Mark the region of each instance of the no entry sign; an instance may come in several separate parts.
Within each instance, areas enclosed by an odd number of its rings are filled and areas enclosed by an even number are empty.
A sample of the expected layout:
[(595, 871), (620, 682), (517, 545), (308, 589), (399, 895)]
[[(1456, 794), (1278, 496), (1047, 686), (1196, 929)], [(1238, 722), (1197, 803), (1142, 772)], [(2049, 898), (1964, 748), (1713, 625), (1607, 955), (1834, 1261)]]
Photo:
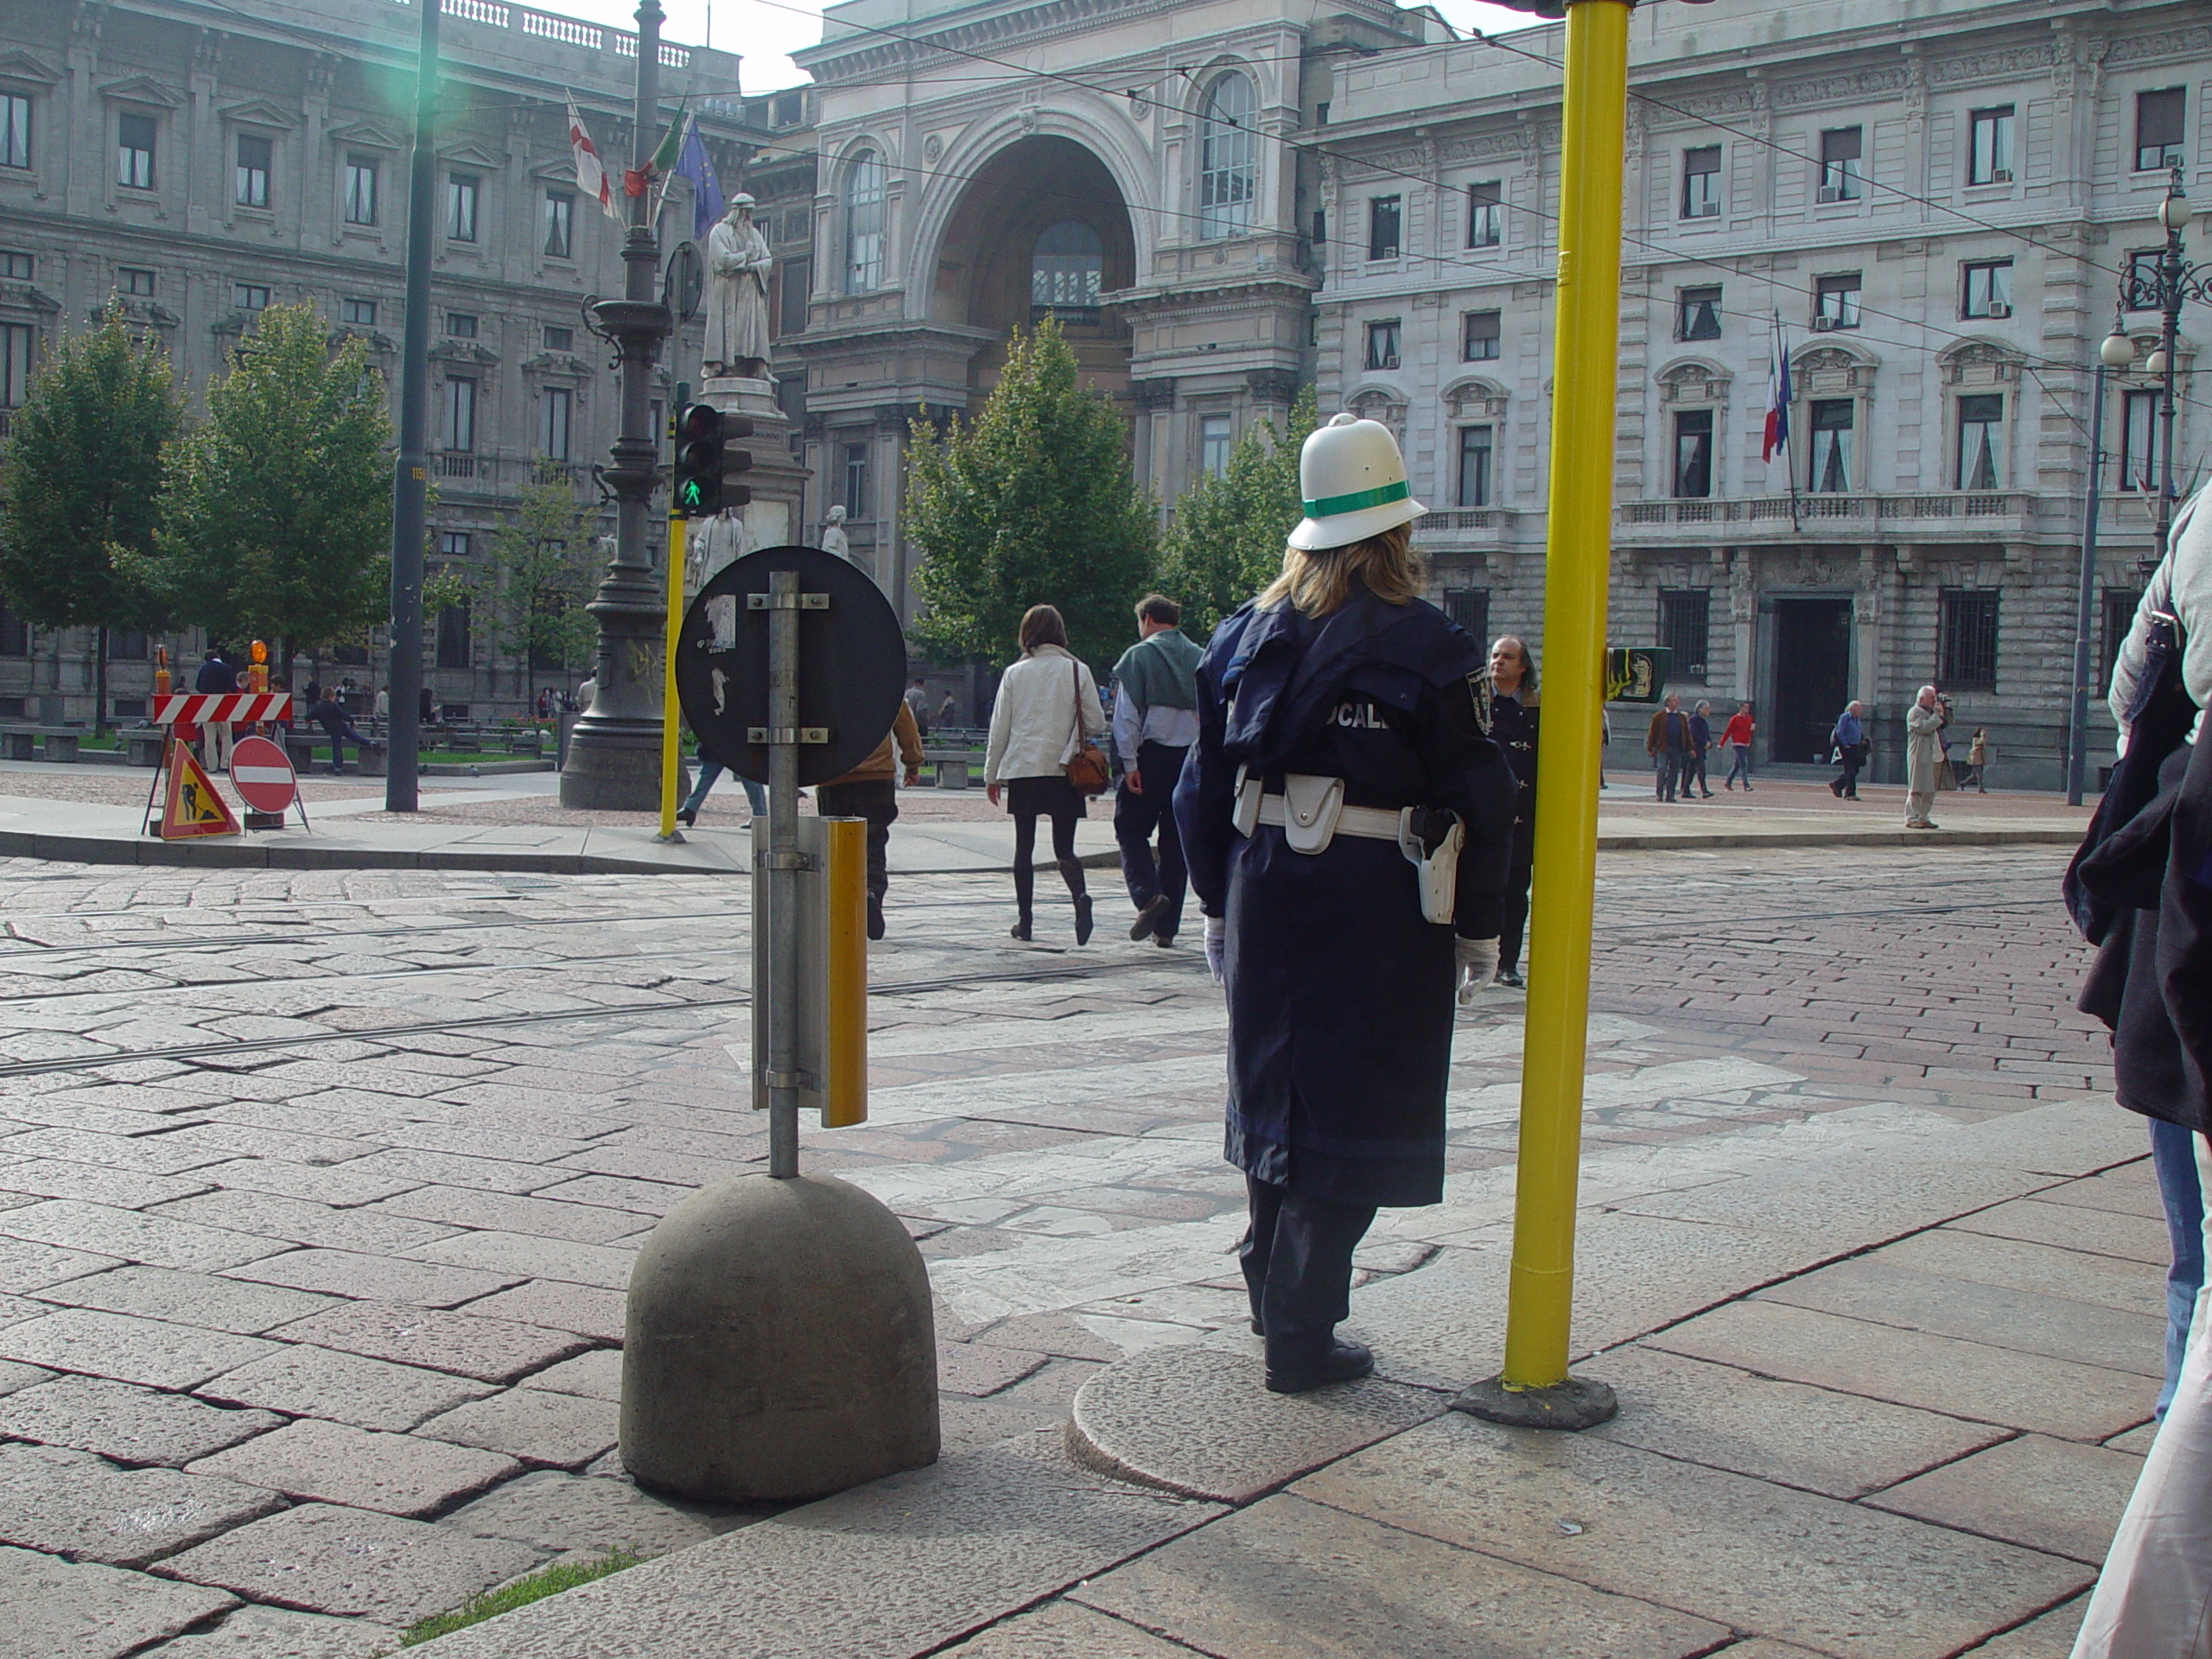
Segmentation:
[(297, 795), (297, 775), (281, 746), (264, 737), (250, 736), (237, 740), (232, 749), (230, 772), (234, 786), (248, 805), (259, 812), (281, 815), (289, 810)]

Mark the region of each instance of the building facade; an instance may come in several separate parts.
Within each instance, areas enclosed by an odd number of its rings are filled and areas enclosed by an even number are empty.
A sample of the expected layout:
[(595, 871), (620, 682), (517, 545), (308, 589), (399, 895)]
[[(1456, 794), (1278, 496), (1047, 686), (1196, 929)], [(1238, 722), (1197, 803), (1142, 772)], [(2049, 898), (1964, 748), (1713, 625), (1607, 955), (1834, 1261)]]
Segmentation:
[[(268, 304), (304, 302), (367, 345), (372, 362), (397, 390), (416, 13), (393, 0), (0, 0), (0, 423), (23, 396), (41, 352), (112, 304), (169, 353), (195, 415), (226, 356)], [(500, 0), (446, 0), (442, 48), (447, 86), (439, 126), (431, 392), (432, 567), (481, 575), (488, 536), (524, 488), (548, 480), (594, 499), (591, 465), (605, 455), (620, 414), (611, 347), (590, 335), (582, 308), (590, 296), (621, 292), (620, 230), (576, 189), (564, 105), (572, 92), (601, 154), (617, 172), (631, 152), (634, 35)], [(425, 633), (426, 678), (438, 703), (459, 717), (516, 713), (541, 686), (573, 684), (589, 664), (531, 663), (500, 647), (496, 621), (460, 607), (438, 613)], [(0, 610), (0, 715), (81, 721), (93, 712), (91, 631), (35, 629)], [(726, 177), (735, 177), (744, 137), (734, 55), (669, 43), (661, 56), (664, 98), (690, 100)], [(191, 661), (201, 642), (175, 632), (111, 636), (111, 716), (143, 713), (154, 642)], [(325, 677), (380, 683), (380, 630), (318, 664)], [(699, 326), (679, 331), (660, 380), (697, 379)], [(663, 219), (664, 248), (691, 228), (681, 185)]]

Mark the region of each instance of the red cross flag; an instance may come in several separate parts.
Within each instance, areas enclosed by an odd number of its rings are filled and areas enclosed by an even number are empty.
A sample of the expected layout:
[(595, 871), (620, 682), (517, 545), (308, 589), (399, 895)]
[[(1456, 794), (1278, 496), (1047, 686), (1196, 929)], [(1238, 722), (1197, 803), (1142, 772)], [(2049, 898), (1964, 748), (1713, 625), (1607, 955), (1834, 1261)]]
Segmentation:
[(614, 204), (607, 174), (571, 93), (567, 100), (567, 113), (574, 165), (581, 193), (596, 199), (607, 216), (619, 225), (624, 222), (621, 212)]

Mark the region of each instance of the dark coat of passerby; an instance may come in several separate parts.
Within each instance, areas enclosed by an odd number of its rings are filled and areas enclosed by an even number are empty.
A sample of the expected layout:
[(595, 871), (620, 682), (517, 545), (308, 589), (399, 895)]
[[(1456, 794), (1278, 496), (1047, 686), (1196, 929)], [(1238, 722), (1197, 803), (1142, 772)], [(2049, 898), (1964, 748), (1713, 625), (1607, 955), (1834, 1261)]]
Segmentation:
[(925, 735), (929, 728), (929, 722), (924, 680), (916, 678), (904, 695), (903, 701), (909, 710), (918, 734)]
[(235, 669), (214, 649), (209, 649), (195, 675), (194, 689), (196, 693), (216, 694), (235, 693), (238, 689)]
[(1858, 800), (1857, 779), (1870, 753), (1871, 745), (1865, 734), (1862, 704), (1855, 699), (1846, 705), (1831, 732), (1831, 744), (1842, 770), (1830, 784), (1831, 792), (1840, 798)]
[(1745, 792), (1751, 792), (1751, 750), (1755, 730), (1753, 705), (1747, 700), (1732, 715), (1725, 726), (1721, 742), (1732, 751), (1730, 768), (1723, 787), (1732, 790), (1738, 779), (1741, 778)]
[(1185, 869), (1173, 810), (1174, 788), (1198, 730), (1195, 677), (1201, 650), (1179, 631), (1180, 607), (1157, 593), (1141, 601), (1135, 611), (1141, 639), (1120, 658), (1114, 668), (1115, 701), (1110, 724), (1120, 773), (1114, 819), (1125, 883), (1138, 914), (1128, 933), (1133, 941), (1152, 937), (1160, 946), (1171, 945), (1179, 931), (1185, 889)]
[(893, 728), (866, 759), (848, 772), (817, 787), (816, 797), (817, 814), (825, 817), (860, 817), (867, 822), (867, 931), (869, 939), (881, 939), (885, 931), (883, 901), (887, 890), (887, 847), (890, 827), (899, 816), (894, 782), (893, 742), (906, 787), (916, 786), (924, 759), (919, 732), (911, 706), (903, 700), (896, 711)]
[(1688, 799), (1694, 783), (1701, 798), (1712, 798), (1707, 775), (1707, 759), (1714, 741), (1709, 718), (1711, 708), (1710, 702), (1700, 700), (1696, 705), (1688, 721), (1689, 740), (1681, 785), (1681, 793)]
[(1488, 666), (1491, 690), (1491, 734), (1512, 768), (1516, 782), (1514, 831), (1503, 900), (1497, 984), (1516, 989), (1524, 984), (1520, 968), (1532, 874), (1540, 715), (1535, 664), (1523, 641), (1514, 636), (1501, 636), (1491, 647)]
[(1064, 621), (1055, 607), (1039, 604), (1025, 613), (1020, 629), (1020, 658), (1004, 671), (993, 708), (984, 767), (987, 798), (994, 806), (1003, 803), (1014, 821), (1014, 878), (1018, 912), (1011, 936), (1026, 942), (1033, 936), (1035, 820), (1041, 816), (1051, 819), (1054, 858), (1073, 901), (1077, 943), (1087, 944), (1093, 928), (1092, 905), (1075, 847), (1075, 823), (1087, 815), (1087, 798), (1072, 785), (1065, 769), (1085, 737), (1095, 741), (1106, 734), (1106, 721), (1092, 671), (1069, 651)]
[(383, 747), (358, 730), (346, 709), (333, 696), (318, 687), (310, 687), (313, 699), (308, 710), (308, 719), (322, 728), (332, 745), (332, 774), (343, 772), (346, 741), (350, 741), (364, 750)]
[(1656, 798), (1664, 803), (1676, 801), (1678, 787), (1687, 787), (1684, 779), (1690, 748), (1689, 718), (1681, 711), (1679, 695), (1668, 693), (1660, 709), (1653, 715), (1647, 732), (1647, 753), (1651, 757), (1656, 772)]
[[(1224, 1154), (1246, 1176), (1249, 1222), (1239, 1252), (1271, 1390), (1291, 1393), (1368, 1374), (1373, 1356), (1333, 1332), (1347, 1313), (1352, 1252), (1377, 1208), (1439, 1202), (1456, 982), (1477, 988), (1493, 976), (1516, 787), (1510, 765), (1485, 732), (1481, 648), (1421, 594), (1408, 524), (1419, 513), (1389, 429), (1342, 414), (1306, 439), (1300, 470), (1308, 517), (1292, 533), (1281, 577), (1216, 629), (1198, 671), (1199, 735), (1178, 784), (1175, 807), (1192, 885), (1205, 913), (1208, 957), (1227, 988), (1230, 1077)], [(1428, 856), (1414, 863), (1401, 835)]]

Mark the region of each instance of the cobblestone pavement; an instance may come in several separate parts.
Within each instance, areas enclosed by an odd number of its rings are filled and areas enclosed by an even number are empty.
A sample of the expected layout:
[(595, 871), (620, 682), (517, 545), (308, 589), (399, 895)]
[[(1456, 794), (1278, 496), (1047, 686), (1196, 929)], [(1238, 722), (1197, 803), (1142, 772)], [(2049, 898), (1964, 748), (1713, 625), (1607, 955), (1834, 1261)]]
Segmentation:
[[(36, 1617), (0, 1637), (0, 1654), (338, 1655), (379, 1651), (392, 1629), (568, 1551), (673, 1548), (757, 1517), (662, 1503), (628, 1484), (613, 1454), (623, 1287), (635, 1243), (675, 1200), (764, 1159), (765, 1126), (740, 1103), (747, 1044), (747, 912), (741, 891), (681, 878), (107, 868), (0, 860), (0, 1604)], [(1091, 947), (1073, 950), (1065, 904), (1044, 912), (1035, 947), (1005, 939), (1011, 904), (998, 877), (902, 880), (874, 966), (871, 1122), (804, 1138), (804, 1164), (861, 1182), (908, 1219), (936, 1284), (948, 1450), (1050, 1428), (1100, 1363), (1242, 1321), (1233, 1256), (1242, 1184), (1218, 1157), (1222, 1007), (1192, 951), (1127, 944), (1113, 897)], [(2109, 1090), (2105, 1041), (2069, 1005), (2082, 961), (2056, 901), (2056, 852), (1918, 850), (1623, 855), (1602, 864), (1584, 1199), (1594, 1206), (1793, 1161), (1811, 1147), (1879, 1140)], [(1358, 1260), (1368, 1278), (1415, 1272), (1447, 1252), (1496, 1247), (1509, 1219), (1521, 998), (1494, 991), (1465, 1015), (1456, 1052), (1447, 1203), (1386, 1216)]]

